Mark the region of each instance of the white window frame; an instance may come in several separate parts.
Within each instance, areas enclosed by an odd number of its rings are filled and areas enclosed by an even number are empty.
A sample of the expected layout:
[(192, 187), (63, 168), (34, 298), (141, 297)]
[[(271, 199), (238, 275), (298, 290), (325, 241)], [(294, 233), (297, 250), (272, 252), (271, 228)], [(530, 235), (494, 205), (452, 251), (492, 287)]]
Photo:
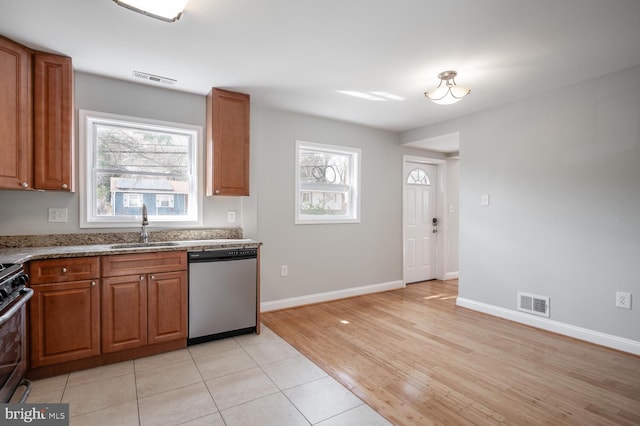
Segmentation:
[[(348, 147), (296, 140), (295, 149), (295, 224), (327, 224), (350, 223), (360, 223), (360, 201), (361, 171), (361, 150), (357, 148)], [(300, 179), (300, 150), (310, 150), (333, 153), (342, 154), (351, 156), (350, 174), (349, 181), (352, 182), (349, 186), (348, 201), (350, 208), (348, 213), (344, 215), (305, 215), (300, 212), (302, 189)]]
[(192, 166), (192, 171), (189, 187), (188, 208), (189, 214), (185, 216), (178, 216), (174, 218), (166, 216), (149, 216), (150, 226), (156, 224), (166, 228), (189, 226), (203, 226), (203, 189), (202, 172), (202, 140), (203, 130), (201, 126), (197, 126), (107, 113), (87, 110), (79, 110), (79, 137), (80, 183), (79, 187), (80, 215), (80, 228), (140, 227), (141, 216), (96, 216), (95, 211), (95, 173), (93, 169), (95, 150), (95, 132), (93, 128), (96, 123), (112, 124), (130, 127), (183, 134), (191, 138), (190, 159)]

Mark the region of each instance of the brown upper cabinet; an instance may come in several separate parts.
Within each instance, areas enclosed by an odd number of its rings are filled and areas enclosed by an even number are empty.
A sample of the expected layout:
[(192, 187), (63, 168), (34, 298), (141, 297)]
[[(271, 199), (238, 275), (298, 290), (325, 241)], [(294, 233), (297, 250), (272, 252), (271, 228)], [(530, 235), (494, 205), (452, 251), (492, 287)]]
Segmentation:
[(10, 40), (0, 37), (0, 152), (0, 188), (11, 189), (27, 188), (31, 187), (32, 161), (32, 149), (31, 136), (32, 132), (31, 95), (31, 51), (27, 48)]
[(73, 74), (71, 58), (63, 56), (34, 51), (8, 39), (0, 37), (0, 149), (4, 154), (0, 159), (0, 189), (35, 189), (73, 191), (74, 178), (73, 169)]
[(224, 195), (249, 196), (249, 159), (250, 137), (250, 95), (215, 88), (207, 95), (206, 188), (206, 195)]
[(71, 58), (50, 54), (36, 53), (33, 58), (34, 70), (34, 96), (33, 100), (34, 116), (34, 184), (36, 189), (73, 191), (74, 176), (73, 157), (73, 76)]

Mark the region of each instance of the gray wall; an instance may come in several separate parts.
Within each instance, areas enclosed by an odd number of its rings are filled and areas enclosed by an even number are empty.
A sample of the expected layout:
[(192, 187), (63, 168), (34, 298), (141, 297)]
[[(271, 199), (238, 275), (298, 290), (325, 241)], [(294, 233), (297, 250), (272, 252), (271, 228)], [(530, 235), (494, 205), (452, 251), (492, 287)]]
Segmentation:
[[(440, 154), (400, 147), (398, 134), (294, 113), (271, 110), (252, 103), (251, 112), (251, 197), (204, 197), (205, 227), (226, 227), (226, 210), (236, 210), (245, 236), (263, 241), (261, 272), (262, 301), (267, 302), (402, 280), (402, 155), (407, 154), (443, 158)], [(297, 139), (315, 142), (356, 147), (362, 149), (361, 224), (294, 225), (294, 147)], [(83, 109), (205, 126), (205, 96), (184, 93), (77, 72), (75, 83), (76, 110)], [(0, 206), (0, 235), (119, 231), (119, 229), (80, 229), (78, 218), (78, 193), (0, 191), (2, 202)], [(48, 207), (68, 207), (70, 222), (61, 224), (47, 222)], [(280, 277), (280, 265), (289, 266), (289, 276)]]
[[(460, 162), (457, 158), (447, 160), (446, 192), (447, 194), (447, 205), (444, 210), (447, 217), (447, 237), (445, 250), (445, 254), (447, 258), (446, 265), (446, 273), (450, 274), (459, 272), (459, 216), (460, 212), (459, 193), (459, 178)], [(453, 211), (449, 212), (449, 206), (453, 206)]]
[[(615, 308), (615, 291), (629, 291), (640, 301), (640, 280), (637, 267), (640, 249), (640, 66), (611, 75), (578, 84), (558, 91), (427, 128), (416, 129), (403, 136), (409, 139), (460, 131), (460, 297), (501, 308), (516, 310), (516, 291), (522, 291), (550, 297), (551, 320), (640, 342), (640, 310), (636, 302), (632, 311)], [(490, 207), (480, 206), (481, 194), (490, 194)]]
[[(78, 155), (77, 145), (81, 142), (77, 136), (77, 110), (82, 109), (202, 126), (204, 131), (206, 111), (206, 102), (204, 96), (179, 92), (150, 86), (106, 78), (79, 72), (75, 72), (76, 159)], [(104, 229), (79, 229), (79, 200), (78, 193), (23, 191), (0, 191), (0, 235), (45, 234), (84, 232), (104, 232)], [(243, 203), (250, 204), (249, 200), (236, 197), (204, 197), (204, 227), (224, 227), (244, 225)], [(48, 207), (68, 208), (69, 223), (48, 223)], [(226, 214), (227, 210), (235, 210), (237, 214), (237, 224), (227, 224)], [(79, 167), (76, 167), (76, 189), (79, 189), (78, 181)], [(158, 229), (151, 224), (150, 230)]]
[[(261, 274), (263, 302), (402, 280), (402, 154), (416, 154), (417, 150), (402, 149), (398, 144), (399, 138), (397, 134), (334, 121), (286, 112), (264, 109), (257, 118), (258, 135), (252, 135), (252, 149), (257, 150), (259, 187), (258, 210), (259, 239), (264, 242)], [(356, 224), (332, 224), (294, 225), (295, 140), (306, 141), (360, 148), (362, 153), (361, 222)], [(280, 275), (280, 265), (287, 265), (289, 274), (285, 278)]]

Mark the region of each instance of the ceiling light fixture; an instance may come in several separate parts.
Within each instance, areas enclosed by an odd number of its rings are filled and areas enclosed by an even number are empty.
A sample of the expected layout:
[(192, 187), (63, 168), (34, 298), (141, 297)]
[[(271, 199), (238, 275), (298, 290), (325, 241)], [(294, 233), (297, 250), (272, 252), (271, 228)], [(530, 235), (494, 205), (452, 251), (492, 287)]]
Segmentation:
[(168, 22), (174, 22), (180, 18), (188, 0), (113, 0), (116, 4), (145, 15)]
[(451, 70), (439, 73), (437, 77), (441, 80), (439, 86), (424, 93), (424, 95), (437, 104), (443, 105), (447, 105), (455, 103), (459, 101), (470, 93), (470, 89), (456, 84), (455, 79), (457, 72)]

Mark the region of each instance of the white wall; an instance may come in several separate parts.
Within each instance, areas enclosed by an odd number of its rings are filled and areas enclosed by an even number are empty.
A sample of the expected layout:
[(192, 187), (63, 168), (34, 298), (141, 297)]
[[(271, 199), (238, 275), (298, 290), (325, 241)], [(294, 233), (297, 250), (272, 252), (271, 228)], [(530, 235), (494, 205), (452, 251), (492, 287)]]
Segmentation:
[[(106, 78), (79, 72), (75, 72), (76, 159), (78, 155), (77, 144), (82, 143), (77, 136), (77, 109), (84, 109), (201, 126), (204, 130), (206, 115), (206, 102), (204, 96), (186, 93)], [(79, 198), (77, 193), (22, 191), (6, 191), (0, 191), (0, 235), (43, 234), (70, 233), (92, 231), (79, 228)], [(244, 221), (253, 219), (250, 214), (248, 219), (243, 214), (243, 204), (252, 204), (246, 197), (204, 197), (204, 228), (219, 227), (242, 226)], [(68, 208), (69, 223), (48, 223), (48, 207)], [(226, 214), (227, 210), (236, 210), (238, 223), (231, 225), (227, 223)], [(76, 175), (76, 188), (79, 189), (78, 181), (81, 177)], [(150, 230), (160, 229), (151, 224)], [(98, 233), (106, 229), (96, 229)], [(254, 230), (256, 226), (248, 226)]]
[[(419, 139), (429, 135), (460, 131), (460, 273), (459, 296), (470, 305), (499, 314), (516, 309), (516, 292), (521, 291), (551, 297), (550, 321), (535, 324), (582, 338), (635, 351), (640, 351), (640, 278), (637, 265), (640, 256), (640, 66), (585, 82), (558, 91), (427, 128), (412, 130), (407, 137)], [(633, 292), (636, 301), (633, 311), (615, 308), (615, 291)], [(480, 206), (481, 194), (490, 194), (490, 207)]]

